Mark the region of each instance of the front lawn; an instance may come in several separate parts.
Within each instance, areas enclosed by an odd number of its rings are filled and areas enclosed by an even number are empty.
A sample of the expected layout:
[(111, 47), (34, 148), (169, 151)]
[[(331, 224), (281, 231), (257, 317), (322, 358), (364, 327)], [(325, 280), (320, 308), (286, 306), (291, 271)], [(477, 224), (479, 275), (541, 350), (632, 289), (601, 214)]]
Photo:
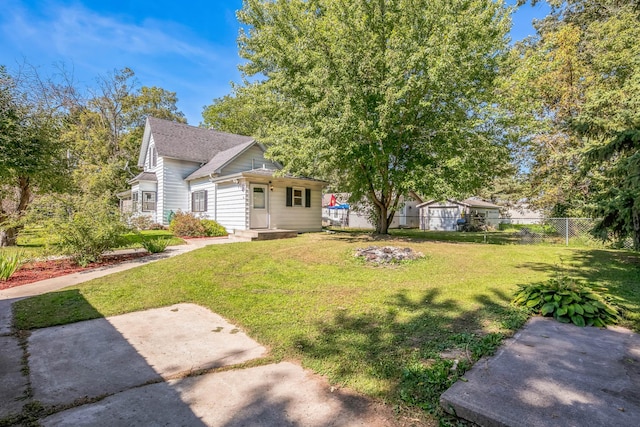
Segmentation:
[[(559, 273), (590, 281), (606, 287), (619, 298), (628, 316), (623, 325), (640, 330), (640, 256), (628, 252), (565, 247), (429, 242), (398, 238), (375, 240), (363, 235), (318, 233), (285, 240), (217, 245), (45, 295), (15, 303), (16, 327), (29, 329), (140, 310), (183, 302), (193, 302), (208, 308), (244, 328), (249, 335), (270, 349), (271, 360), (292, 359), (327, 377), (334, 384), (343, 385), (402, 408), (419, 408), (430, 412), (437, 411), (438, 397), (476, 359), (493, 351), (503, 338), (521, 327), (527, 314), (509, 305), (517, 285), (540, 281)], [(392, 245), (412, 248), (425, 254), (424, 259), (387, 268), (371, 266), (353, 257), (354, 249), (371, 245)]]

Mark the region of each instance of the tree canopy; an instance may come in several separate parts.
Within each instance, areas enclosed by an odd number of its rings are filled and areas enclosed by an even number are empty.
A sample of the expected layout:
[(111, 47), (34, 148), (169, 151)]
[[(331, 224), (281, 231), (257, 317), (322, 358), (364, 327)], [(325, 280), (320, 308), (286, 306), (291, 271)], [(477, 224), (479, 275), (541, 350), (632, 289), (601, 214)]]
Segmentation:
[(287, 171), (339, 182), (341, 191), (350, 192), (352, 201), (368, 200), (378, 233), (385, 233), (402, 197), (412, 190), (434, 197), (469, 194), (494, 177), (508, 158), (507, 141), (501, 131), (493, 83), (501, 62), (509, 26), (508, 12), (501, 1), (419, 0), (317, 0), (271, 1), (247, 0), (237, 16), (246, 28), (239, 37), (240, 53), (247, 61), (241, 68), (246, 77), (257, 76), (260, 81), (256, 84), (275, 106), (269, 122), (260, 128), (270, 156), (284, 164)]

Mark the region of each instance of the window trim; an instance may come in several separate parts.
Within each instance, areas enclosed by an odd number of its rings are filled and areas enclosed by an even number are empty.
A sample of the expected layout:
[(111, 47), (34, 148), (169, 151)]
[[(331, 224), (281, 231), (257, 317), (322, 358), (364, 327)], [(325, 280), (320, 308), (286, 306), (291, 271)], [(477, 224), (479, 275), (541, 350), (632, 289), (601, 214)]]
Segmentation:
[[(207, 190), (199, 190), (191, 192), (191, 212), (207, 212)], [(196, 198), (200, 199), (196, 203)]]
[[(157, 193), (154, 191), (142, 191), (142, 200), (141, 207), (142, 212), (155, 212), (157, 207), (156, 202), (157, 204)], [(154, 196), (153, 197), (153, 201), (149, 200), (149, 201), (145, 200), (145, 196), (149, 194)], [(150, 205), (152, 205), (152, 209), (149, 209)]]
[[(292, 187), (292, 207), (296, 207), (296, 208), (305, 206), (305, 189), (301, 187)], [(300, 191), (300, 195), (296, 197), (296, 191)], [(299, 200), (299, 204), (296, 203), (297, 200)]]
[(154, 145), (151, 145), (149, 148), (149, 157), (150, 157), (149, 161), (150, 167), (156, 167), (157, 165), (157, 151)]

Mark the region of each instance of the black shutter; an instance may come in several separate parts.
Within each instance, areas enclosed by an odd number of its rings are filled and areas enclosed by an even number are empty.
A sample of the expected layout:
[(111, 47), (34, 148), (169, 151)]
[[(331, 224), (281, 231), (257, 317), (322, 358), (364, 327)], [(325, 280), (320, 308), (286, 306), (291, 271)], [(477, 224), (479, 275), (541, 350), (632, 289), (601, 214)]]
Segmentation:
[(206, 212), (208, 209), (208, 190), (204, 190), (204, 207), (203, 211)]
[(195, 212), (195, 194), (193, 191), (191, 194), (191, 212)]
[(306, 208), (310, 208), (311, 206), (311, 189), (305, 189), (305, 206)]
[(293, 191), (292, 187), (286, 187), (286, 205), (287, 207), (291, 207), (293, 204)]

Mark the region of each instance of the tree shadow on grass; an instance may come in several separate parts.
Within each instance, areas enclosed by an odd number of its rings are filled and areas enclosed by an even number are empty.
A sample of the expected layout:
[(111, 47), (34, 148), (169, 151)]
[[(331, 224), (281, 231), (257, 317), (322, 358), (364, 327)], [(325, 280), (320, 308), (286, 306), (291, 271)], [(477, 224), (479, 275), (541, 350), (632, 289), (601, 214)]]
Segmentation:
[[(510, 318), (509, 297), (497, 289), (489, 295), (479, 296), (472, 308), (463, 308), (459, 302), (452, 299), (443, 300), (438, 289), (427, 290), (419, 299), (412, 298), (404, 292), (396, 293), (388, 302), (385, 310), (358, 312), (343, 310), (336, 312), (333, 318), (318, 323), (316, 327), (319, 333), (316, 337), (301, 334), (296, 341), (298, 349), (316, 370), (327, 373), (331, 381), (344, 383), (351, 387), (379, 390), (380, 397), (391, 398), (399, 403), (417, 407), (432, 412), (437, 412), (439, 396), (478, 358), (495, 350), (503, 337), (502, 333), (488, 332), (486, 324)], [(520, 312), (520, 321), (511, 323), (519, 328), (526, 318)]]
[(563, 258), (561, 264), (557, 264), (538, 262), (529, 262), (518, 265), (519, 268), (556, 274), (562, 276), (567, 276), (594, 285), (605, 287), (607, 293), (615, 298), (614, 302), (624, 310), (628, 321), (626, 325), (640, 332), (640, 254), (624, 251), (602, 250), (589, 250), (575, 251)]

